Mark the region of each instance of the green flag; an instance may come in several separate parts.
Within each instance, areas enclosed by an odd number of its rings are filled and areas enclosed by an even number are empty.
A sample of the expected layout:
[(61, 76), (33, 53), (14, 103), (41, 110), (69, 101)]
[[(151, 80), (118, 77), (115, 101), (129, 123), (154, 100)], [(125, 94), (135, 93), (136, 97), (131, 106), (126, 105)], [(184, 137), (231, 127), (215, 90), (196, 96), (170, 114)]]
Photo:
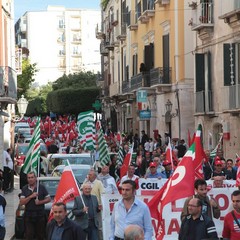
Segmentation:
[(24, 164), (22, 167), (23, 168), (23, 172), (26, 174), (32, 171), (34, 171), (37, 175), (37, 171), (38, 163), (40, 159), (40, 118), (38, 118), (37, 121), (33, 134), (33, 136), (30, 142), (28, 152), (27, 152)]

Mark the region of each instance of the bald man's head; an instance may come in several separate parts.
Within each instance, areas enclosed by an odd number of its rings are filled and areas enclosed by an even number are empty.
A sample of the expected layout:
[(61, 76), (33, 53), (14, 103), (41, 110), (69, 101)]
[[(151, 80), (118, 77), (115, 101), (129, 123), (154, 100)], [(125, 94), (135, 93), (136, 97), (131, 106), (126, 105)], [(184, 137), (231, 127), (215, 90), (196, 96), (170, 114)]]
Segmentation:
[(129, 226), (125, 228), (124, 235), (124, 240), (144, 240), (144, 233), (143, 229), (139, 226), (137, 225), (129, 225)]

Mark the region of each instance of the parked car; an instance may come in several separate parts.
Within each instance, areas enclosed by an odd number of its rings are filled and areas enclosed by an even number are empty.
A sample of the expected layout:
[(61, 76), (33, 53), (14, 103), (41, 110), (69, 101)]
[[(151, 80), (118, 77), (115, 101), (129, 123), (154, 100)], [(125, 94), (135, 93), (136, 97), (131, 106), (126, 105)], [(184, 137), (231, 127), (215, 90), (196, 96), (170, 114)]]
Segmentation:
[(82, 164), (86, 165), (93, 166), (95, 161), (93, 155), (89, 153), (81, 153), (77, 154), (49, 154), (47, 164), (48, 164), (46, 172), (47, 172), (47, 175), (51, 175), (53, 169), (59, 165), (65, 165), (67, 161), (68, 160), (70, 164), (76, 164), (74, 165)]
[(14, 139), (16, 143), (17, 141), (18, 135), (18, 131), (21, 127), (22, 130), (23, 128), (30, 129), (30, 127), (28, 123), (26, 122), (18, 122), (15, 124), (14, 131)]
[[(15, 153), (14, 157), (15, 163), (15, 170), (18, 175), (19, 173), (21, 168), (24, 163), (26, 156), (26, 155), (28, 151), (30, 142), (28, 143), (16, 143), (15, 148)], [(46, 152), (46, 155), (48, 152), (47, 147), (45, 143), (44, 142), (40, 142), (40, 151), (42, 151)]]
[[(71, 167), (76, 180), (79, 186), (80, 187), (85, 180), (91, 167), (90, 165), (77, 164), (70, 164)], [(65, 165), (59, 165), (53, 170), (51, 175), (55, 177), (57, 176), (60, 177), (62, 175)]]

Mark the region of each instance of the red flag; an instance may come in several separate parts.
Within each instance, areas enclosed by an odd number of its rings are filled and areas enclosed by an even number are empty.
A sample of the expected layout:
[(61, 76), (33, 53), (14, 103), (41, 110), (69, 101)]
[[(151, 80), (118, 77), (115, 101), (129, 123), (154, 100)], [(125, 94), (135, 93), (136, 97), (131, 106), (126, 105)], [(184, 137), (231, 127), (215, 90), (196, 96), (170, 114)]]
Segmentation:
[(173, 158), (173, 153), (171, 145), (171, 140), (169, 136), (168, 141), (168, 145), (165, 152), (166, 152), (166, 155), (165, 160), (169, 161), (170, 162), (171, 162), (172, 169), (174, 169)]
[(156, 234), (156, 239), (161, 240), (165, 234), (165, 231), (163, 225), (162, 213), (165, 205), (173, 201), (183, 198), (188, 197), (194, 194), (194, 179), (195, 175), (194, 170), (194, 155), (195, 145), (192, 145), (182, 159), (178, 165), (172, 176), (171, 176), (159, 192), (152, 198), (148, 204), (151, 213), (153, 213), (152, 218), (158, 221), (158, 231)]
[(129, 151), (126, 155), (123, 161), (122, 167), (120, 169), (120, 178), (121, 178), (125, 175), (127, 174), (128, 166), (130, 165), (132, 156), (133, 148), (134, 144), (132, 144), (132, 146), (129, 150)]
[(236, 177), (236, 187), (240, 187), (240, 165), (238, 162), (238, 167)]
[[(60, 202), (62, 202), (66, 204), (66, 203), (74, 200), (76, 198), (74, 197), (80, 196), (80, 192), (71, 168), (68, 164), (64, 169), (58, 186), (57, 189), (53, 204), (52, 207), (55, 203)], [(53, 213), (52, 209), (51, 209), (48, 220), (49, 222), (53, 217)]]
[(203, 167), (203, 161), (205, 157), (205, 154), (202, 146), (201, 137), (201, 130), (198, 128), (197, 132), (196, 132), (194, 140), (195, 148), (195, 158), (194, 163), (195, 175), (195, 179), (203, 179), (204, 177), (203, 170), (202, 165)]

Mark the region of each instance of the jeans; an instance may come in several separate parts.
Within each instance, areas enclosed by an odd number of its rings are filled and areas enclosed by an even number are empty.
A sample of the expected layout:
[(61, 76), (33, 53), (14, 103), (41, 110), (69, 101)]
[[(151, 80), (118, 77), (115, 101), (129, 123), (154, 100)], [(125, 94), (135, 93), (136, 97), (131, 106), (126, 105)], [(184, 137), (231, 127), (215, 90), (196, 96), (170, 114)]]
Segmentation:
[(98, 240), (98, 229), (95, 225), (94, 220), (89, 220), (88, 224), (88, 228), (84, 230), (87, 232), (88, 238), (86, 239), (91, 240)]

